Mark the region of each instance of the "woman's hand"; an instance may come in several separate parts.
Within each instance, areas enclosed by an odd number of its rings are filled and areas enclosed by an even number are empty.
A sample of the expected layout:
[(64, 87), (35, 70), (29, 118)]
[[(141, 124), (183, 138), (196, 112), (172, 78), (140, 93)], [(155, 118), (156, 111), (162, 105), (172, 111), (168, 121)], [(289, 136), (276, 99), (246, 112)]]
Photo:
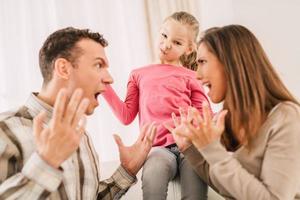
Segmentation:
[(189, 141), (189, 139), (185, 137), (183, 137), (175, 133), (174, 131), (178, 131), (180, 132), (185, 130), (184, 122), (187, 121), (192, 121), (192, 118), (191, 113), (189, 110), (187, 114), (186, 113), (182, 108), (179, 109), (180, 117), (177, 117), (175, 113), (172, 113), (173, 128), (171, 125), (170, 125), (166, 123), (164, 125), (173, 135), (175, 141), (178, 147), (181, 152), (185, 151), (188, 147), (192, 145), (191, 141)]
[(203, 116), (201, 116), (198, 110), (194, 108), (189, 108), (187, 117), (184, 113), (180, 112), (181, 124), (175, 124), (175, 128), (171, 132), (177, 137), (184, 138), (188, 141), (191, 141), (194, 146), (198, 149), (201, 149), (218, 139), (219, 139), (224, 130), (225, 126), (225, 117), (227, 113), (227, 110), (222, 110), (216, 117), (215, 115), (216, 123), (213, 118), (212, 114), (207, 104), (203, 104)]

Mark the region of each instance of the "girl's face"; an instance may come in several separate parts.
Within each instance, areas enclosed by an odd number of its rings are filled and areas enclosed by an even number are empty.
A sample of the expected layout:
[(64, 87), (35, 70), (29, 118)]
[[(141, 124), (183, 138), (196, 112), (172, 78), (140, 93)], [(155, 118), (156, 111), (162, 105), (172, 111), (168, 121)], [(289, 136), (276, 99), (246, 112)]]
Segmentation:
[(225, 99), (226, 92), (227, 86), (227, 82), (225, 74), (224, 66), (218, 59), (215, 55), (210, 52), (204, 43), (201, 43), (198, 49), (198, 60), (197, 79), (201, 80), (203, 84), (203, 85), (207, 86), (209, 90), (208, 95), (213, 103), (219, 103)]
[(180, 63), (179, 59), (183, 54), (187, 54), (191, 53), (193, 49), (191, 43), (192, 39), (192, 35), (191, 31), (188, 27), (187, 25), (184, 25), (172, 19), (166, 20), (162, 27), (160, 32), (159, 47), (159, 57), (163, 65), (164, 64), (180, 65)]

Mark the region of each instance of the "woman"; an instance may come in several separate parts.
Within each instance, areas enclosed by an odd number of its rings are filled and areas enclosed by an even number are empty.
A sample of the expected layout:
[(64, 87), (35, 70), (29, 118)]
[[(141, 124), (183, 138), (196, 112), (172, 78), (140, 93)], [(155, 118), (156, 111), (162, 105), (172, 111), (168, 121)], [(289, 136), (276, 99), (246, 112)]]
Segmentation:
[(192, 165), (197, 174), (226, 199), (252, 199), (259, 200), (278, 199), (283, 200), (300, 199), (300, 110), (299, 103), (286, 88), (272, 66), (263, 49), (254, 35), (245, 27), (238, 25), (231, 25), (223, 27), (210, 29), (203, 34), (198, 50), (198, 63), (197, 77), (210, 89), (208, 95), (214, 103), (223, 102), (224, 108), (214, 119), (206, 105), (202, 116), (197, 110), (191, 108), (186, 116), (182, 112), (180, 122), (173, 117), (175, 128), (169, 128), (175, 136), (176, 143)]

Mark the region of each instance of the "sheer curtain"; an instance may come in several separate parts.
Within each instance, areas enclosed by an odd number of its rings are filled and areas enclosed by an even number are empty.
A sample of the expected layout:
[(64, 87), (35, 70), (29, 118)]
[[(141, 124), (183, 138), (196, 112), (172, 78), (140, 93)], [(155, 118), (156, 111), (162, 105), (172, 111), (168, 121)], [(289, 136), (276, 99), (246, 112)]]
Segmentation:
[[(70, 26), (81, 28), (89, 28), (95, 31), (100, 31), (109, 42), (109, 46), (105, 49), (110, 63), (110, 72), (114, 78), (114, 82), (113, 86), (122, 99), (126, 92), (126, 85), (130, 71), (135, 68), (150, 63), (154, 61), (154, 50), (155, 35), (158, 30), (162, 20), (176, 10), (184, 10), (199, 13), (191, 8), (198, 8), (197, 0), (186, 1), (164, 0), (159, 1), (155, 0), (112, 0), (108, 1), (104, 0), (88, 0), (84, 1), (76, 0), (50, 0), (46, 1), (34, 0), (0, 0), (0, 22), (1, 26), (0, 33), (0, 112), (16, 107), (23, 104), (31, 91), (38, 91), (41, 86), (42, 80), (39, 69), (38, 62), (38, 52), (43, 43), (48, 35), (58, 29)], [(118, 154), (117, 147), (113, 140), (112, 135), (114, 132), (120, 134), (126, 144), (130, 144), (137, 138), (138, 132), (138, 127), (137, 120), (129, 126), (123, 126), (114, 116), (103, 98), (100, 98), (100, 105), (88, 121), (88, 131), (92, 135), (94, 143), (102, 161), (118, 160)]]
[[(37, 91), (40, 89), (42, 80), (39, 69), (38, 62), (38, 51), (49, 34), (58, 29), (70, 26), (81, 28), (89, 28), (95, 31), (101, 32), (110, 43), (106, 50), (110, 63), (110, 70), (115, 80), (114, 88), (117, 90), (121, 97), (125, 96), (126, 85), (129, 73), (135, 66), (139, 66), (150, 62), (150, 56), (149, 46), (147, 40), (147, 30), (145, 22), (144, 2), (139, 0), (109, 0), (111, 1), (99, 0), (78, 1), (70, 0), (51, 0), (47, 1), (33, 0), (26, 1), (20, 0), (4, 0), (0, 2), (0, 22), (1, 26), (0, 37), (0, 112), (23, 104), (31, 91)], [(127, 127), (120, 124), (110, 110), (102, 98), (101, 99), (100, 106), (90, 118), (88, 122), (88, 131), (92, 136), (97, 150), (100, 154), (100, 160), (114, 160), (118, 158), (117, 146), (115, 145), (112, 137), (112, 133), (119, 133), (126, 143), (131, 143), (138, 135), (137, 122)]]

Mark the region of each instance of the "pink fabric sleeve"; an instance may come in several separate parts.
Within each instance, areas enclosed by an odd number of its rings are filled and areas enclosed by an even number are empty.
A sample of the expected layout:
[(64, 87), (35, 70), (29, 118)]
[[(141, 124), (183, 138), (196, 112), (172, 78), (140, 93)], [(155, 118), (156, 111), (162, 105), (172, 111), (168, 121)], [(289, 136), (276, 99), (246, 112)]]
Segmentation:
[(135, 118), (138, 112), (139, 108), (139, 90), (135, 81), (134, 80), (132, 75), (131, 75), (127, 85), (127, 92), (126, 97), (124, 102), (120, 99), (111, 86), (107, 86), (106, 90), (103, 94), (103, 96), (110, 106), (117, 118), (125, 125), (127, 125), (131, 123)]
[(205, 94), (204, 89), (201, 84), (201, 82), (196, 81), (198, 80), (193, 80), (190, 82), (191, 94), (191, 100), (192, 106), (198, 109), (201, 114), (202, 112), (202, 107), (204, 102), (208, 102), (207, 103), (209, 106), (211, 111), (212, 111), (209, 100)]

